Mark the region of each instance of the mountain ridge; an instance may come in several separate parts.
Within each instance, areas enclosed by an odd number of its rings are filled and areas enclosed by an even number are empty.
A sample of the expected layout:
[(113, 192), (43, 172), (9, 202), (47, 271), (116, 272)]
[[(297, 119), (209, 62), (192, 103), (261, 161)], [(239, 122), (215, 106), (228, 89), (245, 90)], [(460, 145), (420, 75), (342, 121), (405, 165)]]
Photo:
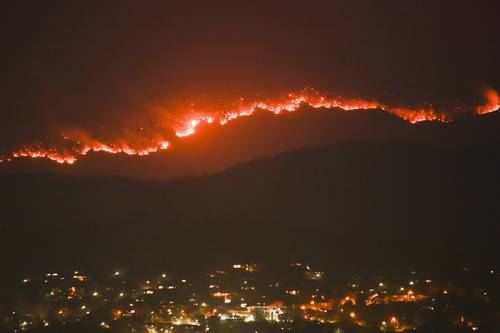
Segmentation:
[(167, 180), (194, 175), (209, 175), (223, 170), (235, 164), (297, 148), (312, 146), (330, 145), (352, 141), (384, 140), (388, 141), (409, 140), (441, 145), (457, 145), (479, 143), (500, 142), (500, 115), (495, 113), (478, 116), (464, 115), (452, 123), (430, 122), (421, 122), (413, 125), (391, 114), (380, 110), (330, 111), (304, 107), (299, 111), (277, 115), (261, 110), (251, 117), (238, 119), (225, 126), (202, 124), (195, 135), (179, 139), (174, 139), (169, 150), (144, 157), (130, 156), (124, 154), (90, 153), (70, 167), (43, 160), (22, 159), (0, 165), (0, 173), (33, 172), (38, 173), (43, 172), (87, 176), (116, 176), (155, 180)]

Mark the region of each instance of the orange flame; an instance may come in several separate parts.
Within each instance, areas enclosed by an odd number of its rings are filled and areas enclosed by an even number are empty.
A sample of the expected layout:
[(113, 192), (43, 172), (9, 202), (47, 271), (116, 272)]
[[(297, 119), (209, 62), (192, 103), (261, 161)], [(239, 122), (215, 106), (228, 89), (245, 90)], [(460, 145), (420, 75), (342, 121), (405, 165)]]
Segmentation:
[(481, 115), (497, 111), (500, 109), (500, 97), (497, 91), (493, 89), (489, 88), (485, 90), (484, 95), (486, 99), (487, 103), (483, 105), (478, 106), (476, 109), (476, 113)]
[[(170, 143), (164, 139), (155, 144), (144, 148), (131, 148), (128, 144), (116, 145), (110, 145), (98, 142), (90, 144), (86, 144), (79, 148), (72, 151), (71, 153), (67, 152), (59, 152), (53, 148), (49, 149), (39, 148), (27, 146), (19, 150), (12, 153), (12, 157), (7, 158), (5, 161), (10, 161), (14, 158), (26, 157), (31, 158), (45, 158), (61, 164), (74, 164), (77, 160), (77, 156), (85, 156), (89, 151), (98, 152), (104, 152), (112, 154), (125, 153), (123, 154), (132, 155), (145, 156), (159, 151), (168, 149)], [(0, 162), (4, 162), (1, 159)]]
[[(304, 105), (316, 109), (339, 110), (343, 111), (379, 109), (394, 115), (412, 124), (424, 121), (432, 121), (447, 122), (452, 120), (452, 115), (438, 112), (431, 107), (414, 109), (402, 107), (391, 107), (375, 101), (368, 101), (360, 99), (346, 100), (339, 98), (327, 98), (312, 89), (306, 89), (301, 92), (288, 94), (285, 98), (255, 102), (241, 105), (226, 112), (216, 112), (192, 114), (174, 119), (172, 129), (177, 137), (181, 138), (195, 134), (199, 126), (204, 123), (209, 124), (215, 123), (223, 126), (236, 119), (253, 115), (258, 110), (267, 110), (277, 115), (300, 110)], [(170, 146), (170, 142), (162, 137), (151, 140), (145, 140), (141, 139), (139, 144), (123, 140), (117, 143), (105, 143), (86, 135), (79, 133), (72, 136), (64, 135), (64, 140), (71, 143), (76, 147), (71, 149), (45, 148), (43, 143), (35, 145), (27, 145), (5, 157), (0, 156), (0, 163), (10, 161), (17, 158), (45, 158), (61, 164), (74, 164), (79, 156), (83, 156), (90, 152), (104, 152), (112, 154), (123, 154), (145, 156), (163, 150), (167, 150)], [(474, 113), (481, 115), (500, 110), (500, 99), (498, 93), (492, 89), (485, 90), (486, 104), (478, 106), (474, 109)]]

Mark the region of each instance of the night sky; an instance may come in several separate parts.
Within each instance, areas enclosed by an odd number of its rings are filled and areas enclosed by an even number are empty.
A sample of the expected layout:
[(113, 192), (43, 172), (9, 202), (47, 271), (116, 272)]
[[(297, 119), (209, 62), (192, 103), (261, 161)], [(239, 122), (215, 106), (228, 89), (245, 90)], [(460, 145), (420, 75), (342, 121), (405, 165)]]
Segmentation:
[[(494, 1), (317, 1), (300, 2), (280, 1), (197, 1), (153, 1), (149, 2), (125, 1), (92, 2), (86, 1), (61, 1), (45, 2), (29, 1), (2, 4), (2, 108), (0, 124), (0, 150), (4, 155), (35, 142), (51, 145), (64, 134), (77, 132), (113, 141), (139, 128), (154, 129), (159, 117), (165, 122), (187, 112), (191, 104), (201, 105), (210, 112), (241, 99), (256, 100), (271, 98), (309, 87), (329, 96), (375, 100), (392, 105), (414, 107), (429, 105), (444, 111), (482, 103), (484, 88), (500, 88), (500, 70), (497, 64), (500, 54), (498, 3)], [(265, 154), (310, 144), (329, 143), (332, 139), (297, 138), (297, 128), (283, 130), (277, 137), (291, 137), (274, 149), (261, 151), (250, 145), (243, 145), (236, 155), (228, 152), (229, 160), (236, 162)], [(97, 174), (112, 174), (125, 157), (94, 159), (84, 173)], [(245, 130), (248, 137), (259, 137), (269, 124), (263, 121), (263, 125), (250, 124)], [(320, 121), (305, 121), (301, 131), (313, 133)], [(28, 169), (38, 171), (47, 169), (45, 161), (38, 161)], [(216, 170), (208, 161), (206, 167), (191, 172), (200, 173)], [(184, 168), (183, 161), (170, 159), (161, 166), (177, 164)], [(229, 147), (220, 142), (217, 149), (228, 151)], [(204, 142), (186, 144), (193, 150)], [(165, 175), (156, 172), (154, 177), (163, 178), (179, 173)], [(173, 134), (162, 128), (164, 136), (169, 137)], [(263, 147), (262, 140), (255, 139), (256, 145)], [(141, 170), (126, 175), (140, 176)]]

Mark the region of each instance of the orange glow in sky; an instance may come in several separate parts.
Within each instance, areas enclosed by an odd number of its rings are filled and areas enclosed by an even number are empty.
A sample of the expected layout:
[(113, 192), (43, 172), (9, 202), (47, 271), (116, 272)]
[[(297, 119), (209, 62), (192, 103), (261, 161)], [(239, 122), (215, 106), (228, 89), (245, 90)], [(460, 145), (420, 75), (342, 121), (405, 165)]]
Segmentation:
[[(298, 93), (289, 93), (285, 97), (250, 103), (243, 103), (229, 111), (217, 112), (191, 112), (183, 114), (171, 121), (170, 128), (177, 138), (181, 138), (194, 135), (201, 124), (216, 124), (223, 126), (238, 118), (251, 116), (259, 110), (266, 110), (277, 115), (302, 110), (304, 106), (320, 110), (352, 111), (359, 110), (372, 110), (379, 109), (398, 117), (412, 124), (424, 121), (431, 121), (448, 122), (453, 120), (453, 113), (445, 112), (439, 112), (431, 107), (416, 108), (396, 107), (385, 105), (376, 101), (356, 99), (328, 98), (312, 89), (306, 89)], [(74, 164), (80, 157), (92, 152), (104, 152), (112, 154), (124, 154), (142, 156), (168, 149), (171, 144), (171, 134), (157, 135), (149, 136), (145, 133), (144, 138), (139, 137), (129, 138), (116, 138), (111, 142), (107, 142), (84, 135), (62, 135), (71, 148), (61, 148), (52, 146), (42, 141), (36, 144), (29, 144), (4, 156), (0, 156), (0, 162), (6, 162), (19, 158), (45, 158), (61, 164)], [(486, 103), (478, 105), (472, 109), (472, 113), (480, 115), (498, 111), (500, 107), (500, 100), (498, 92), (492, 89), (487, 89), (484, 94)]]

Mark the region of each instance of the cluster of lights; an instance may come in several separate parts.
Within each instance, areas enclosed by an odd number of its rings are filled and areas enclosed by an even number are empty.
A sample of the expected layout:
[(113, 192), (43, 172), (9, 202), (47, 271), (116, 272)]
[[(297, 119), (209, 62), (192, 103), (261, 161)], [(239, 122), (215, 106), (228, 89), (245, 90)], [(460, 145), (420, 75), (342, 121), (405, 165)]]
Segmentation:
[[(284, 316), (290, 308), (301, 309), (302, 319), (327, 323), (334, 323), (340, 320), (347, 320), (359, 326), (369, 327), (374, 325), (387, 332), (401, 332), (414, 328), (406, 314), (391, 311), (388, 317), (377, 318), (372, 324), (365, 315), (367, 307), (376, 304), (389, 304), (395, 302), (413, 302), (426, 311), (441, 310), (443, 305), (436, 301), (439, 295), (455, 295), (456, 288), (448, 282), (445, 290), (431, 285), (432, 279), (419, 280), (416, 275), (402, 284), (395, 284), (389, 280), (375, 282), (370, 289), (364, 289), (361, 282), (346, 284), (349, 288), (344, 295), (330, 295), (317, 284), (317, 288), (310, 292), (308, 288), (282, 290), (282, 296), (291, 295), (289, 304), (285, 306), (283, 302), (269, 299), (264, 294), (259, 300), (251, 299), (254, 295), (242, 297), (239, 290), (225, 289), (223, 281), (211, 280), (217, 275), (223, 275), (232, 270), (241, 270), (252, 273), (243, 273), (250, 278), (239, 281), (244, 287), (255, 283), (254, 264), (235, 264), (227, 271), (218, 270), (216, 274), (207, 274), (210, 278), (210, 283), (219, 283), (224, 291), (219, 291), (219, 285), (207, 284), (209, 292), (205, 303), (195, 292), (189, 295), (186, 302), (165, 302), (158, 308), (142, 308), (142, 302), (146, 306), (148, 297), (142, 295), (155, 295), (153, 299), (157, 299), (158, 290), (163, 290), (168, 279), (165, 273), (154, 279), (138, 283), (139, 288), (122, 291), (120, 289), (92, 287), (86, 295), (82, 282), (89, 278), (77, 271), (70, 275), (75, 281), (67, 278), (66, 283), (72, 282), (80, 287), (57, 288), (47, 291), (49, 302), (54, 302), (55, 323), (69, 323), (77, 315), (77, 322), (82, 318), (90, 319), (89, 315), (99, 313), (103, 304), (113, 304), (109, 310), (110, 318), (99, 318), (95, 323), (102, 328), (108, 329), (114, 326), (117, 320), (127, 320), (128, 317), (145, 318), (145, 323), (155, 323), (152, 317), (167, 316), (163, 320), (170, 325), (201, 325), (189, 313), (194, 306), (198, 314), (208, 317), (217, 316), (223, 321), (236, 320), (247, 322), (255, 321), (257, 312), (269, 322), (285, 322)], [(34, 325), (49, 326), (47, 319), (23, 315), (18, 320), (19, 329), (24, 330)], [(67, 292), (80, 299), (79, 310), (75, 311), (60, 302), (60, 296)], [(475, 331), (479, 330), (478, 322), (462, 315), (452, 323), (456, 325), (461, 325)], [(48, 273), (42, 277), (58, 283), (64, 280), (64, 276), (58, 273)], [(310, 280), (308, 273), (316, 274), (309, 266), (303, 265), (304, 281)], [(33, 288), (32, 279), (28, 277), (21, 281), (24, 288)], [(116, 271), (110, 275), (121, 278), (112, 281), (126, 283), (121, 272)], [(179, 279), (179, 288), (193, 286), (185, 279)], [(433, 293), (426, 297), (417, 292), (421, 287)], [(492, 268), (485, 271), (489, 276), (496, 273)], [(214, 303), (209, 302), (210, 296), (221, 300)], [(486, 297), (488, 288), (483, 288), (480, 292)], [(440, 298), (445, 302), (449, 302), (450, 296)], [(271, 288), (279, 285), (272, 283), (267, 285)], [(109, 293), (113, 294), (115, 298), (106, 298)], [(236, 275), (241, 277), (242, 272), (235, 272)], [(86, 277), (84, 279), (74, 278), (76, 276)]]

